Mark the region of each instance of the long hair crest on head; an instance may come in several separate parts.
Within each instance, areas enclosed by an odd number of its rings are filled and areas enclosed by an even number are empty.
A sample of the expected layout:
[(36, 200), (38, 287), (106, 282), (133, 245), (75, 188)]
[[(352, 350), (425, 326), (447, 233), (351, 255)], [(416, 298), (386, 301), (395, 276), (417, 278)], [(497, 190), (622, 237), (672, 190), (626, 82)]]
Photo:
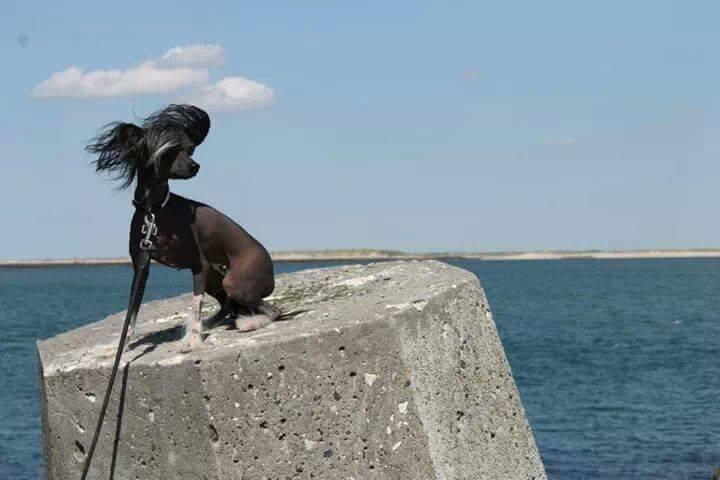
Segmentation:
[(115, 180), (121, 180), (120, 189), (128, 188), (132, 183), (138, 169), (138, 164), (143, 161), (143, 144), (144, 130), (140, 127), (130, 123), (115, 122), (107, 125), (102, 130), (84, 149), (90, 153), (98, 154), (98, 158), (93, 162), (97, 173), (110, 172)]
[(210, 119), (207, 113), (203, 110), (193, 105), (183, 104), (172, 104), (167, 107), (152, 114), (143, 121), (143, 128), (155, 130), (179, 130), (185, 133), (190, 141), (196, 146), (201, 144), (204, 140), (208, 133), (210, 128)]

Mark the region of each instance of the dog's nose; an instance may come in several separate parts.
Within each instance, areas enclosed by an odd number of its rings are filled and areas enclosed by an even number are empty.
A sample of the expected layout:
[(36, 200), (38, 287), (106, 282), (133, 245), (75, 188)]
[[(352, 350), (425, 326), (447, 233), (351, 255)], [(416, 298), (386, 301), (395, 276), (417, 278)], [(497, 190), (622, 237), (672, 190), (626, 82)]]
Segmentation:
[(195, 162), (192, 166), (193, 173), (197, 173), (199, 171), (200, 167), (200, 165), (196, 163)]

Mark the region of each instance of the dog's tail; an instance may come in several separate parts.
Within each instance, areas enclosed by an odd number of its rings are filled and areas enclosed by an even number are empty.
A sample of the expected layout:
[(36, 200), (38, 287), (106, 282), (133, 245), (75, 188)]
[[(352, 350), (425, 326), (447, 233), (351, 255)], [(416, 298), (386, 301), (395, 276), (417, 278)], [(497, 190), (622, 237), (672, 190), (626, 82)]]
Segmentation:
[(263, 300), (259, 307), (260, 312), (266, 315), (271, 318), (271, 321), (287, 320), (307, 311), (308, 310), (302, 309), (296, 309), (288, 312), (284, 312), (279, 308)]
[(288, 320), (308, 311), (307, 309), (296, 309), (288, 312), (285, 312), (281, 311), (279, 315), (276, 319), (276, 321)]

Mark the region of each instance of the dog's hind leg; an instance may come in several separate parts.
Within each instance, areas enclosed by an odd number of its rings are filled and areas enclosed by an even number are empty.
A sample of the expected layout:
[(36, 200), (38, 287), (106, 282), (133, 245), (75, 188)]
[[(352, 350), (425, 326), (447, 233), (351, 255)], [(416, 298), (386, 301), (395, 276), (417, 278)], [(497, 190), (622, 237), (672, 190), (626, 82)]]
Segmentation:
[(276, 307), (263, 300), (262, 299), (257, 308), (260, 312), (266, 315), (273, 321), (277, 320), (281, 315), (281, 311)]
[(263, 313), (255, 313), (248, 315), (239, 315), (235, 320), (236, 329), (241, 332), (247, 332), (259, 329), (267, 325), (272, 322), (271, 317)]
[(228, 318), (236, 309), (236, 304), (225, 292), (222, 285), (223, 275), (214, 269), (211, 268), (208, 273), (205, 292), (217, 300), (220, 308), (213, 316), (204, 321), (204, 326), (210, 329), (228, 322)]
[(237, 329), (242, 332), (252, 331), (263, 327), (279, 318), (281, 313), (280, 310), (273, 306), (263, 300), (261, 300), (258, 304), (248, 307), (251, 312), (249, 315), (238, 315), (234, 322)]
[(239, 314), (235, 320), (236, 327), (239, 331), (244, 332), (255, 330), (267, 325), (279, 317), (280, 311), (263, 300), (263, 297), (270, 294), (274, 285), (274, 281), (272, 276), (259, 276), (248, 279), (239, 279), (233, 275), (232, 270), (223, 280), (223, 286), (229, 297), (236, 301), (240, 306), (249, 309), (249, 314)]

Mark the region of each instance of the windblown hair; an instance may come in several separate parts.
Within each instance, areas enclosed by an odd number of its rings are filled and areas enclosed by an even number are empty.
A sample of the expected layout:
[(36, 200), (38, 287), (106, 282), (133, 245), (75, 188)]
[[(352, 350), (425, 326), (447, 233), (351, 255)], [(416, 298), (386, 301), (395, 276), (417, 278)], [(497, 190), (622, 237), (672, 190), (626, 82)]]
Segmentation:
[(168, 130), (178, 130), (183, 132), (194, 145), (200, 145), (208, 134), (210, 126), (210, 119), (207, 113), (200, 108), (190, 105), (180, 105), (172, 104), (164, 109), (154, 113), (148, 117), (143, 122), (143, 128), (147, 129)]
[(99, 156), (93, 163), (97, 173), (109, 172), (117, 180), (121, 180), (120, 189), (131, 186), (139, 170), (152, 166), (158, 171), (160, 161), (165, 154), (187, 147), (200, 145), (208, 134), (210, 126), (210, 120), (208, 114), (200, 108), (190, 105), (173, 105), (152, 114), (142, 121), (142, 127), (129, 123), (116, 122), (106, 125), (96, 137), (86, 146), (85, 150)]
[(101, 132), (85, 147), (86, 151), (99, 155), (93, 163), (97, 172), (111, 172), (116, 180), (123, 180), (119, 188), (126, 188), (131, 185), (135, 177), (140, 159), (146, 156), (143, 152), (143, 129), (133, 124), (127, 123), (114, 122), (105, 126)]

